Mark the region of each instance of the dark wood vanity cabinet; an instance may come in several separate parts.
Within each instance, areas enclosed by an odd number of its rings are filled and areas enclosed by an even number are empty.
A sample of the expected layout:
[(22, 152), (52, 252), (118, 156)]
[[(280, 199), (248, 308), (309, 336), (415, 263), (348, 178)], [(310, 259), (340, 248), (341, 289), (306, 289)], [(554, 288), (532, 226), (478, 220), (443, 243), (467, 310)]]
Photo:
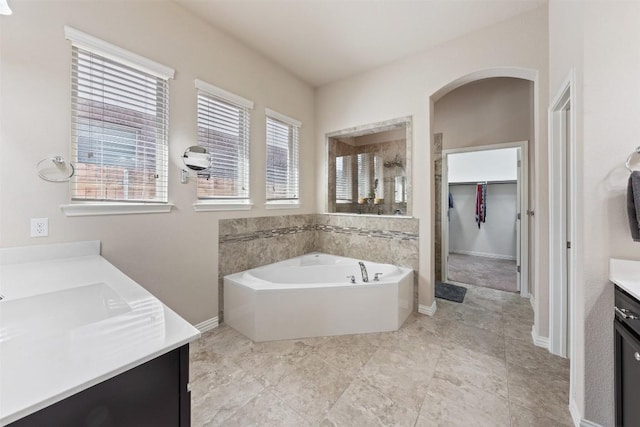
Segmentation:
[(616, 412), (616, 426), (633, 427), (640, 425), (640, 302), (622, 289), (616, 286), (615, 293), (615, 316), (614, 323), (615, 357), (615, 390)]
[(189, 346), (187, 344), (80, 392), (12, 423), (8, 427), (62, 426), (69, 427), (142, 427), (146, 426), (161, 427), (190, 427), (190, 393), (188, 389), (189, 365)]

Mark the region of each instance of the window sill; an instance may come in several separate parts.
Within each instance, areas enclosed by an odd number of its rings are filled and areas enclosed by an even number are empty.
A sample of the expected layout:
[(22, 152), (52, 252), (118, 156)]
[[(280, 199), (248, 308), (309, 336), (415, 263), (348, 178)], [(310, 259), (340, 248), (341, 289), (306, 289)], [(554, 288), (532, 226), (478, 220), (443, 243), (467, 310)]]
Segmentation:
[(61, 205), (60, 207), (66, 217), (87, 216), (116, 215), (139, 214), (162, 213), (170, 213), (174, 205), (170, 203), (162, 204), (140, 203), (79, 203), (75, 204)]
[(227, 202), (198, 202), (193, 204), (193, 207), (196, 212), (226, 211), (234, 211), (251, 210), (253, 206), (253, 203), (241, 203), (235, 202), (231, 203)]
[(299, 202), (298, 201), (292, 202), (287, 201), (285, 202), (280, 201), (278, 202), (269, 202), (265, 203), (265, 209), (297, 209), (301, 206)]

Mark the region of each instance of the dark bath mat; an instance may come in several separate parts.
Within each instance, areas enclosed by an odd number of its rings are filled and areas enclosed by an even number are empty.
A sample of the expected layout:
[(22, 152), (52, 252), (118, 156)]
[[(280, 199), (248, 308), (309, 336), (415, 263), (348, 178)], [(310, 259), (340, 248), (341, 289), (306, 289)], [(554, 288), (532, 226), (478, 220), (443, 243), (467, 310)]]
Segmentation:
[(440, 298), (459, 303), (462, 303), (468, 289), (464, 287), (436, 281), (435, 294), (436, 298)]

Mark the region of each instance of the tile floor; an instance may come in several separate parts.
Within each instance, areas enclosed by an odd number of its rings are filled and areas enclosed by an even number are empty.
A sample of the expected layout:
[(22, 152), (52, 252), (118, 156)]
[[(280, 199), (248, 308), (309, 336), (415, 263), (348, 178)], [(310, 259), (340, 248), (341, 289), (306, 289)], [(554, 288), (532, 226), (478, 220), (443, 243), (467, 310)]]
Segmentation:
[(515, 260), (509, 260), (450, 253), (448, 259), (448, 281), (463, 283), (511, 292), (517, 292), (517, 268)]
[(438, 309), (434, 317), (412, 314), (398, 332), (317, 338), (261, 343), (254, 343), (225, 325), (207, 333), (191, 347), (192, 426), (199, 426), (474, 426), (572, 426), (567, 406), (569, 386), (569, 362), (532, 345), (530, 332), (533, 316), (529, 301), (511, 293), (471, 286), (462, 305), (438, 299)]

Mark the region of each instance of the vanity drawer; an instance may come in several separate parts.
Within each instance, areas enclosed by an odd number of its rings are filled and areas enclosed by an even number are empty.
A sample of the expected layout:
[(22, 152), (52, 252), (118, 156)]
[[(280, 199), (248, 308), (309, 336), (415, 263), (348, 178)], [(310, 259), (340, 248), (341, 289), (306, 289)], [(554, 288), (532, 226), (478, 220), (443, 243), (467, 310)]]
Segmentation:
[(629, 294), (617, 286), (615, 287), (615, 316), (617, 320), (621, 322), (635, 333), (640, 336), (640, 302)]

